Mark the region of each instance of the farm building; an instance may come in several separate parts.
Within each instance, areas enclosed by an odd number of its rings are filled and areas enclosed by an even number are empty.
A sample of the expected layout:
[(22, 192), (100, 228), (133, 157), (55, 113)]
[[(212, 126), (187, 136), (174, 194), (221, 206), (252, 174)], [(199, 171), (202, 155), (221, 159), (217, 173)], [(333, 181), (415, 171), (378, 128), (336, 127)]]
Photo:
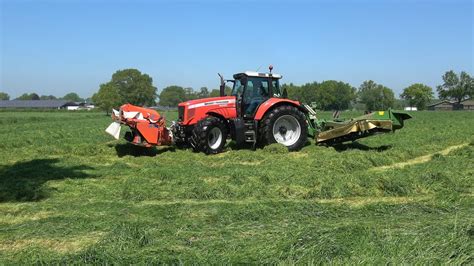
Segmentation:
[(450, 101), (446, 100), (436, 103), (429, 105), (428, 106), (428, 110), (448, 111), (455, 110), (473, 110), (474, 112), (474, 99), (467, 99), (458, 103), (454, 101)]
[(79, 108), (77, 109), (82, 110), (90, 110), (95, 108), (95, 105), (90, 103), (80, 103), (79, 106)]
[(429, 110), (438, 111), (450, 111), (454, 110), (454, 103), (450, 101), (446, 100), (444, 100), (427, 106), (428, 111)]
[(0, 108), (4, 108), (13, 109), (17, 108), (22, 109), (27, 109), (31, 108), (36, 109), (66, 109), (70, 110), (70, 109), (80, 105), (78, 103), (62, 100), (0, 100)]
[(474, 99), (470, 98), (472, 99), (467, 99), (463, 101), (461, 101), (462, 110), (467, 110), (474, 111)]

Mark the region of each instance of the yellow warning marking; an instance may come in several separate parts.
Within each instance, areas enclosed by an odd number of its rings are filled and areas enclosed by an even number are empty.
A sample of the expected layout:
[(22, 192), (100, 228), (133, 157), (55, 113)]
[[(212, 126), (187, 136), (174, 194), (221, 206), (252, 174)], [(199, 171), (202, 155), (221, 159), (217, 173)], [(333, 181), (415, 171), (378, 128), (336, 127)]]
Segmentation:
[(377, 113), (381, 116), (385, 115), (384, 114), (384, 111), (380, 111)]

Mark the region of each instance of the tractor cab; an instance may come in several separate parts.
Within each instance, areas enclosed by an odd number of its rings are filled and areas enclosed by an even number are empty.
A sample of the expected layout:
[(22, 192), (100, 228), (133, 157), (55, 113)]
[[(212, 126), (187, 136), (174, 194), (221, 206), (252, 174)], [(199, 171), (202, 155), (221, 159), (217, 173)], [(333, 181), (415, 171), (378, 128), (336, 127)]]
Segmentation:
[[(229, 123), (231, 136), (238, 146), (248, 144), (255, 148), (257, 143), (265, 144), (278, 142), (288, 147), (289, 150), (295, 150), (300, 149), (305, 142), (302, 136), (306, 136), (307, 132), (305, 117), (306, 109), (301, 106), (299, 102), (287, 99), (286, 91), (281, 89), (279, 81), (283, 76), (271, 73), (273, 68), (270, 64), (269, 69), (269, 73), (261, 73), (249, 71), (238, 73), (233, 76), (234, 80), (226, 80), (234, 83), (230, 96), (235, 104), (225, 111), (234, 115), (231, 119), (227, 116), (227, 120)], [(222, 98), (229, 97), (225, 93), (225, 81), (222, 75), (219, 74), (221, 81), (220, 92)]]
[(282, 77), (281, 75), (269, 73), (262, 73), (246, 71), (247, 72), (239, 73), (234, 75), (233, 87), (231, 95), (236, 97), (236, 102), (237, 114), (239, 117), (250, 118), (254, 117), (259, 106), (264, 102), (271, 98), (282, 98), (282, 93), (280, 87), (279, 81)]

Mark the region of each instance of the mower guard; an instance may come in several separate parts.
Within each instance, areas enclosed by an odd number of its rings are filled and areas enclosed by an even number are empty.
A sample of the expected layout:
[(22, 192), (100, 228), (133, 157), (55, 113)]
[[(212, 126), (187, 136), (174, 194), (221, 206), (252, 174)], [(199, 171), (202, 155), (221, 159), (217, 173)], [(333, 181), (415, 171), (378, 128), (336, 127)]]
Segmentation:
[(117, 140), (118, 140), (120, 136), (121, 126), (120, 122), (113, 121), (108, 127), (107, 127), (105, 131)]
[(172, 142), (172, 137), (168, 128), (166, 129), (165, 120), (156, 110), (139, 107), (129, 104), (125, 104), (120, 107), (120, 110), (113, 110), (112, 117), (113, 122), (109, 125), (105, 131), (116, 139), (119, 139), (120, 135), (121, 125), (125, 125), (129, 127), (130, 131), (126, 132), (125, 137), (126, 140), (135, 145), (147, 147), (163, 145), (170, 145)]

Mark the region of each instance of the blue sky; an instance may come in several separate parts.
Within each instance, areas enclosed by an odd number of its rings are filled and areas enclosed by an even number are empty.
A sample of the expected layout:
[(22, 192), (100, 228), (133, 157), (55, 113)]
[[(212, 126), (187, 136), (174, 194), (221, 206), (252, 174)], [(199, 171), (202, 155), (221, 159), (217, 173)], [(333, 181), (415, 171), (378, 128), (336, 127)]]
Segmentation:
[(198, 89), (203, 86), (218, 88), (218, 71), (230, 78), (233, 73), (248, 70), (266, 70), (269, 63), (274, 65), (274, 72), (282, 74), (285, 82), (298, 84), (332, 79), (346, 81), (357, 88), (364, 80), (371, 79), (393, 89), (397, 95), (410, 84), (420, 82), (433, 87), (441, 83), (441, 75), (448, 70), (473, 72), (474, 51), (473, 34), (473, 1), (449, 0), (388, 1), (363, 0), (357, 1), (342, 0), (328, 1), (110, 1), (70, 0), (58, 1), (0, 0), (1, 75), (0, 89), (14, 97), (26, 92), (62, 96), (71, 90), (83, 97), (91, 96), (117, 69), (136, 68), (151, 76), (159, 90), (174, 84)]

